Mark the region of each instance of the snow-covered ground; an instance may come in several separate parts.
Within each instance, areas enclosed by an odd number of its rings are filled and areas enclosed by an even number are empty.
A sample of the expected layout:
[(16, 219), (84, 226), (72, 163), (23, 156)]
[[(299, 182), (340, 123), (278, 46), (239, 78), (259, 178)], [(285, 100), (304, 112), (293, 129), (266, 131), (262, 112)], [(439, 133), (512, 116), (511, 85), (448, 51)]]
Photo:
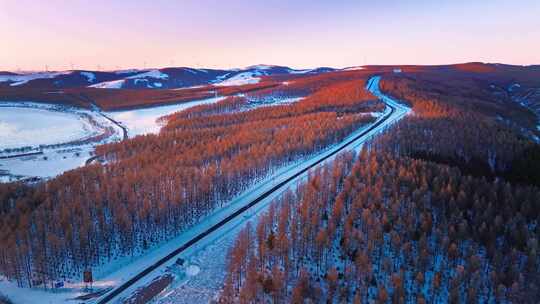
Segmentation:
[(32, 80), (39, 79), (47, 79), (54, 78), (60, 75), (72, 73), (71, 71), (66, 71), (62, 72), (43, 72), (31, 73), (12, 75), (0, 75), (0, 82), (6, 82), (11, 81), (10, 86), (17, 86), (22, 85)]
[[(128, 136), (132, 137), (145, 134), (158, 133), (162, 126), (158, 120), (159, 118), (197, 105), (213, 103), (221, 100), (225, 97), (217, 97), (178, 104), (148, 108), (123, 111), (105, 112), (38, 103), (24, 102), (2, 103), (0, 107), (0, 156), (42, 151), (42, 154), (0, 159), (0, 182), (10, 182), (34, 177), (45, 178), (51, 178), (64, 172), (84, 165), (87, 159), (91, 157), (96, 145), (121, 140), (123, 136), (123, 130), (101, 114), (113, 119), (128, 129)], [(90, 138), (106, 131), (107, 128), (111, 134), (108, 138), (93, 142), (76, 144), (76, 142)], [(33, 147), (28, 150), (15, 152), (1, 153), (6, 149), (22, 148), (23, 147)]]
[(88, 86), (92, 88), (112, 89), (118, 89), (122, 88), (122, 87), (125, 82), (124, 78), (119, 80), (117, 80), (102, 82), (92, 85)]
[(251, 84), (255, 84), (259, 82), (260, 81), (260, 77), (256, 77), (261, 75), (261, 73), (257, 71), (253, 72), (245, 72), (238, 74), (223, 81), (213, 84), (216, 86), (235, 86)]
[(52, 111), (47, 109), (37, 108), (15, 107), (0, 107), (0, 151), (9, 148), (16, 148), (26, 146), (30, 146), (35, 147), (41, 145), (48, 145), (58, 143), (63, 143), (83, 138), (93, 134), (94, 128), (88, 121), (75, 113), (70, 112)]
[(0, 159), (0, 182), (10, 182), (33, 177), (46, 178), (51, 178), (61, 174), (66, 171), (74, 169), (83, 166), (86, 160), (90, 158), (94, 149), (93, 145), (85, 145), (76, 148), (60, 149), (55, 149), (45, 150), (43, 155), (35, 155), (6, 159)]
[(128, 129), (128, 133), (129, 137), (153, 133), (158, 133), (162, 126), (158, 119), (161, 117), (198, 105), (214, 103), (224, 99), (224, 97), (216, 97), (207, 99), (200, 100), (178, 104), (131, 110), (105, 112), (105, 114), (121, 124)]
[[(162, 87), (162, 83), (153, 81), (156, 80), (163, 80), (168, 79), (169, 76), (157, 69), (153, 69), (151, 70), (144, 70), (139, 73), (135, 75), (130, 76), (123, 79), (110, 81), (101, 82), (88, 87), (95, 88), (118, 89), (123, 87), (127, 79), (131, 79), (136, 82), (142, 81), (147, 82), (147, 88), (157, 88)], [(130, 70), (126, 71), (118, 71), (115, 73), (119, 74), (132, 72), (137, 70)]]
[(89, 110), (50, 104), (26, 102), (8, 102), (0, 104), (0, 156), (6, 156), (27, 153), (41, 152), (42, 154), (3, 159), (0, 159), (0, 182), (7, 182), (34, 177), (45, 178), (53, 177), (66, 171), (84, 165), (85, 161), (90, 157), (95, 145), (121, 139), (122, 130), (97, 112)]
[(96, 79), (96, 77), (94, 73), (90, 72), (86, 72), (82, 71), (84, 72), (80, 72), (81, 75), (86, 77), (89, 83), (90, 82), (94, 82)]
[(341, 70), (347, 71), (362, 70), (365, 68), (362, 66), (354, 66), (352, 67), (348, 67)]
[(127, 77), (126, 79), (135, 79), (144, 78), (149, 77), (147, 78), (163, 79), (167, 79), (169, 76), (166, 74), (157, 69), (153, 69), (142, 73)]

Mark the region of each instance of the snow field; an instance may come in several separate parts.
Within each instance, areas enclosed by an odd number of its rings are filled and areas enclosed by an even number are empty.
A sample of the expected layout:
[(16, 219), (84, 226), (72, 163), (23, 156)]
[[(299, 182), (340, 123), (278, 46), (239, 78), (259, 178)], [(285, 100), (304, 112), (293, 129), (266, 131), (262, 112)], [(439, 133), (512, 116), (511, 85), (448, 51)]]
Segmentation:
[(47, 145), (67, 142), (77, 140), (88, 136), (94, 133), (93, 128), (86, 119), (76, 114), (67, 112), (53, 111), (46, 109), (10, 107), (0, 107), (0, 151), (9, 148), (17, 148), (25, 146), (30, 146), (35, 147), (41, 145)]
[(224, 99), (224, 97), (215, 97), (217, 98), (212, 98), (200, 100), (178, 104), (131, 110), (105, 112), (105, 114), (121, 124), (128, 129), (128, 134), (130, 138), (138, 135), (151, 134), (151, 133), (155, 134), (159, 132), (162, 126), (162, 124), (157, 120), (161, 117), (169, 115), (198, 105), (214, 103)]
[(24, 84), (32, 80), (39, 79), (48, 79), (58, 77), (56, 76), (72, 73), (71, 71), (67, 71), (63, 72), (43, 72), (23, 74), (13, 75), (0, 75), (0, 82), (6, 82), (11, 81), (10, 86), (19, 86)]
[[(95, 145), (110, 142), (122, 140), (122, 130), (97, 112), (88, 110), (60, 107), (55, 105), (26, 102), (28, 103), (5, 103), (0, 108), (0, 150), (30, 146), (36, 148), (40, 145), (53, 145), (87, 138), (97, 135), (106, 128), (111, 128), (113, 135), (105, 140), (96, 143), (79, 145), (61, 148), (45, 148), (42, 155), (37, 155), (6, 159), (0, 159), (0, 182), (10, 182), (30, 177), (51, 178), (64, 172), (84, 165), (87, 159), (91, 157), (94, 150)], [(140, 109), (102, 113), (127, 127), (129, 137), (154, 133), (158, 133), (162, 126), (158, 120), (159, 118), (197, 105), (213, 103), (224, 99), (224, 97), (218, 97), (179, 104)], [(96, 122), (98, 126), (91, 125), (84, 115), (88, 115)]]
[(255, 84), (259, 82), (260, 78), (255, 76), (259, 76), (262, 74), (259, 72), (245, 72), (238, 74), (225, 80), (214, 84), (216, 86), (235, 86), (251, 84)]
[[(101, 82), (88, 87), (94, 88), (119, 89), (123, 87), (127, 79), (133, 79), (136, 83), (139, 81), (144, 81), (148, 82), (150, 78), (156, 80), (162, 79), (163, 80), (170, 78), (167, 74), (163, 73), (157, 69), (153, 69), (151, 70), (145, 71), (135, 75), (127, 77), (123, 79), (110, 81)], [(157, 82), (152, 82), (152, 84), (150, 82), (146, 85), (150, 88), (156, 87), (158, 88), (162, 86), (162, 84)], [(137, 70), (127, 70), (125, 71), (117, 71), (116, 74), (135, 72)]]
[(122, 87), (125, 82), (124, 78), (120, 80), (117, 80), (102, 82), (92, 85), (88, 86), (92, 88), (112, 89), (118, 89), (122, 88)]

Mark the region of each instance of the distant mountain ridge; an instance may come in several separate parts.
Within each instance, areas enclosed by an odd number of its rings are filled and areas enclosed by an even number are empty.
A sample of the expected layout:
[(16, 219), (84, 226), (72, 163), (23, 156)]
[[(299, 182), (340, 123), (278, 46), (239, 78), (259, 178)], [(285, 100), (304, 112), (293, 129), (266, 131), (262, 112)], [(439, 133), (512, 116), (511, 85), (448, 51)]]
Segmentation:
[(171, 67), (156, 69), (138, 69), (111, 71), (76, 70), (53, 72), (39, 72), (19, 74), (10, 72), (0, 72), (0, 86), (49, 89), (60, 89), (80, 87), (87, 87), (109, 89), (175, 89), (212, 84), (219, 85), (237, 85), (257, 83), (261, 76), (267, 76), (287, 74), (314, 74), (334, 71), (338, 69), (323, 67), (301, 70), (293, 69), (285, 66), (267, 65), (256, 65), (240, 69), (215, 69), (180, 67)]
[(179, 89), (209, 85), (224, 86), (244, 85), (258, 83), (265, 76), (287, 75), (291, 76), (310, 75), (331, 72), (365, 70), (373, 70), (379, 72), (392, 72), (397, 68), (404, 72), (427, 71), (439, 71), (443, 70), (470, 73), (478, 75), (485, 74), (491, 76), (498, 74), (519, 73), (526, 71), (533, 73), (540, 72), (540, 65), (523, 66), (493, 63), (470, 62), (457, 64), (439, 65), (375, 65), (355, 66), (343, 68), (319, 67), (311, 69), (295, 69), (285, 66), (260, 64), (237, 69), (219, 69), (180, 67), (170, 67), (155, 69), (133, 69), (109, 71), (75, 70), (64, 71), (17, 73), (6, 71), (0, 71), (0, 88), (17, 88), (51, 90), (58, 90), (74, 88), (125, 89)]

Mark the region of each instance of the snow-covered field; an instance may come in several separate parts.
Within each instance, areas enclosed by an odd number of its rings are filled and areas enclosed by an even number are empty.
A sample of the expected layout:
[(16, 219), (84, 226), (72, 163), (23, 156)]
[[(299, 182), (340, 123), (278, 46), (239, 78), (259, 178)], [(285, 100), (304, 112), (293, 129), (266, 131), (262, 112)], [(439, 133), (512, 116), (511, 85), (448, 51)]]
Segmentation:
[(32, 177), (49, 178), (56, 176), (66, 171), (74, 169), (83, 166), (90, 157), (94, 147), (89, 145), (85, 145), (80, 147), (56, 150), (55, 149), (47, 150), (41, 155), (36, 155), (5, 159), (0, 159), (0, 182), (10, 182)]
[(42, 154), (0, 159), (0, 182), (9, 182), (33, 177), (46, 178), (53, 177), (66, 171), (84, 165), (85, 161), (90, 158), (96, 144), (120, 140), (121, 138), (122, 130), (95, 111), (49, 104), (26, 102), (8, 102), (0, 104), (0, 156), (4, 156), (41, 152)]
[(261, 74), (260, 72), (256, 71), (254, 72), (244, 72), (236, 75), (223, 81), (214, 84), (214, 85), (219, 86), (233, 86), (251, 84), (255, 84), (259, 82), (260, 78), (255, 76), (260, 76)]
[(161, 117), (198, 105), (214, 103), (224, 99), (224, 97), (215, 97), (217, 98), (212, 98), (200, 100), (178, 104), (131, 110), (106, 112), (105, 114), (121, 124), (128, 129), (128, 133), (129, 137), (153, 133), (158, 133), (162, 126), (158, 120)]
[[(26, 102), (2, 103), (0, 107), (0, 152), (0, 156), (41, 151), (43, 154), (4, 159), (0, 159), (0, 182), (9, 182), (33, 177), (50, 178), (58, 175), (64, 172), (84, 165), (87, 159), (91, 157), (96, 145), (121, 140), (123, 133), (122, 129), (101, 115), (102, 114), (113, 119), (128, 129), (128, 137), (153, 133), (158, 133), (162, 126), (159, 122), (159, 118), (197, 105), (213, 103), (221, 100), (225, 97), (217, 97), (178, 104), (140, 109), (100, 113), (96, 110), (88, 110), (47, 104)], [(102, 133), (107, 130), (112, 134), (108, 137), (95, 142), (76, 144), (68, 144), (72, 142), (84, 140)], [(31, 147), (31, 149), (6, 153), (5, 149), (15, 149), (24, 147)]]
[(60, 75), (67, 74), (71, 73), (73, 71), (65, 71), (63, 72), (46, 72), (30, 73), (14, 75), (0, 75), (0, 82), (6, 82), (11, 81), (10, 86), (17, 86), (25, 84), (31, 80), (40, 79), (47, 79), (54, 78)]
[[(135, 75), (127, 77), (123, 79), (101, 82), (88, 87), (96, 88), (115, 89), (119, 89), (123, 87), (127, 79), (132, 79), (136, 82), (141, 81), (148, 82), (147, 87), (150, 88), (158, 88), (163, 85), (159, 82), (153, 82), (152, 80), (168, 79), (168, 75), (156, 69), (144, 71)], [(124, 73), (133, 72), (137, 70), (129, 70)], [(125, 71), (117, 71), (117, 74), (121, 74)]]
[(17, 148), (25, 146), (32, 146), (47, 145), (67, 142), (77, 140), (89, 136), (94, 132), (93, 127), (89, 122), (78, 115), (68, 112), (52, 111), (47, 109), (39, 108), (7, 107), (0, 107), (0, 151), (9, 148)]
[(88, 86), (92, 88), (112, 89), (118, 89), (122, 88), (122, 87), (125, 82), (124, 78), (119, 80), (117, 80), (102, 82), (92, 85)]

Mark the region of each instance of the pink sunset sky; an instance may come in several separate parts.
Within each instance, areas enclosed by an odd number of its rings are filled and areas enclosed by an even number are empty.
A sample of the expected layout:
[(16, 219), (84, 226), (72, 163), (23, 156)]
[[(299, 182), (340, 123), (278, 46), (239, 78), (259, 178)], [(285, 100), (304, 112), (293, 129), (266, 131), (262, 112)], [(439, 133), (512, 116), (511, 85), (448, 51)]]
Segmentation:
[(139, 67), (190, 66), (194, 67), (225, 68), (240, 67), (260, 63), (286, 65), (298, 68), (321, 66), (342, 67), (369, 64), (435, 64), (477, 61), (517, 64), (540, 64), (540, 0), (505, 1), (501, 0), (452, 1), (400, 0), (369, 1), (359, 0), (332, 1), (304, 0), (293, 1), (223, 0), (134, 1), (0, 0), (0, 23), (2, 30), (0, 53), (0, 70), (43, 70), (47, 66), (49, 70), (76, 69), (109, 69)]

